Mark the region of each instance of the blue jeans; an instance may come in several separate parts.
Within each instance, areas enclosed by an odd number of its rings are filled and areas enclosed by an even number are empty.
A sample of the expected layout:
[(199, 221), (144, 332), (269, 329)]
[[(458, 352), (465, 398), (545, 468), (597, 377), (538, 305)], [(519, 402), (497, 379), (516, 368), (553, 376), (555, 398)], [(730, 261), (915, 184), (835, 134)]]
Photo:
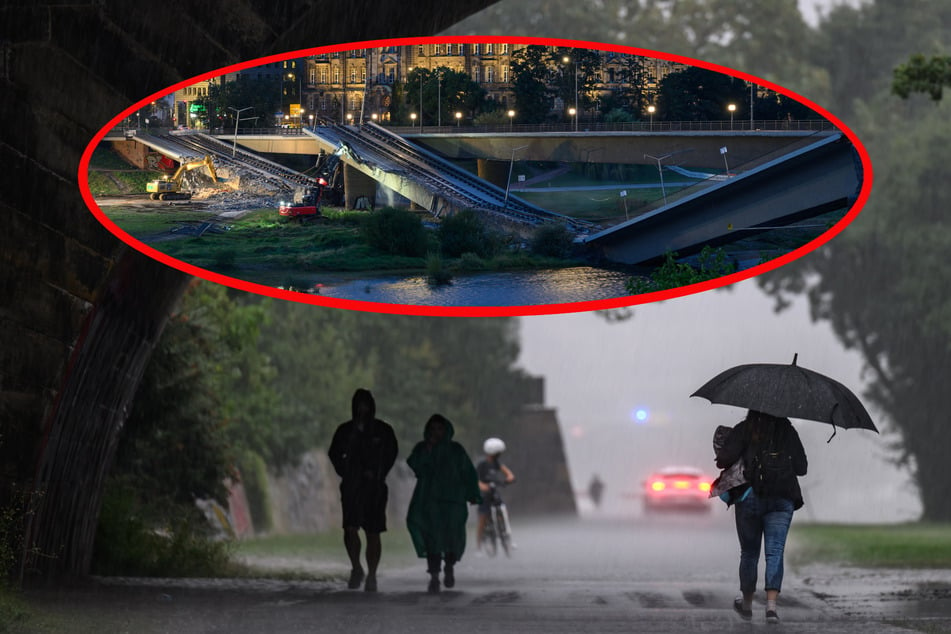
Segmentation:
[(747, 498), (735, 505), (735, 513), (736, 527), (741, 549), (739, 572), (741, 592), (747, 594), (755, 592), (757, 577), (757, 569), (760, 553), (761, 543), (765, 543), (765, 589), (780, 591), (784, 572), (783, 563), (784, 547), (794, 511), (793, 501), (784, 498), (774, 497), (758, 498), (752, 490)]

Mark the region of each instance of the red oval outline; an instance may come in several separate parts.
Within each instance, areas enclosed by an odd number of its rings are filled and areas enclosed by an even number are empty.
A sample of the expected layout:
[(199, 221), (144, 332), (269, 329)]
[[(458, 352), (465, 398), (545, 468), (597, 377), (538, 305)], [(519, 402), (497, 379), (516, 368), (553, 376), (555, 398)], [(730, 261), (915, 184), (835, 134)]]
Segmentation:
[[(673, 299), (722, 287), (751, 278), (789, 263), (819, 248), (837, 235), (856, 218), (870, 195), (873, 179), (871, 160), (867, 151), (853, 131), (828, 111), (809, 100), (772, 82), (741, 71), (683, 56), (634, 47), (559, 38), (480, 36), (427, 36), (363, 41), (303, 49), (255, 59), (207, 72), (174, 84), (137, 102), (118, 114), (97, 133), (86, 147), (79, 164), (78, 177), (81, 192), (88, 208), (104, 227), (126, 244), (162, 263), (194, 276), (240, 290), (279, 299), (327, 307), (378, 313), (429, 316), (474, 317), (528, 316), (592, 311), (632, 306)], [(517, 43), (594, 49), (656, 58), (699, 67), (750, 81), (796, 100), (824, 117), (849, 138), (859, 155), (863, 170), (863, 180), (858, 198), (842, 219), (810, 242), (775, 259), (729, 275), (698, 283), (661, 291), (606, 299), (552, 304), (509, 306), (438, 306), (387, 303), (335, 298), (283, 290), (227, 276), (195, 266), (167, 255), (141, 242), (124, 231), (108, 218), (95, 202), (88, 185), (88, 167), (92, 154), (105, 135), (127, 116), (149, 103), (191, 84), (246, 68), (312, 55), (364, 48), (443, 43)]]

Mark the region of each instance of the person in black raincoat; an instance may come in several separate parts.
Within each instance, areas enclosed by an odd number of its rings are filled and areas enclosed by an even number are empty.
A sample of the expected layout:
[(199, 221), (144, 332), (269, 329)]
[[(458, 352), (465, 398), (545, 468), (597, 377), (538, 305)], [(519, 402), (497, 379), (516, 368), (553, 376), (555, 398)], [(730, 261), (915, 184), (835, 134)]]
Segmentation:
[[(357, 389), (352, 399), (352, 419), (340, 425), (333, 436), (328, 455), (338, 475), (342, 478), (340, 486), (343, 517), (344, 543), (352, 565), (348, 588), (358, 588), (365, 579), (365, 591), (377, 591), (376, 574), (382, 551), (380, 534), (386, 531), (386, 510), (388, 490), (385, 480), (397, 457), (398, 447), (395, 435), (391, 426), (375, 417), (375, 402), (369, 390)], [(359, 532), (363, 528), (367, 544), (366, 552), (367, 570), (365, 575), (361, 562), (361, 544)]]
[(422, 441), (415, 446), (407, 461), (417, 478), (416, 484), (407, 514), (407, 526), (418, 556), (426, 558), (430, 575), (429, 592), (434, 593), (440, 590), (439, 576), (441, 563), (445, 562), (443, 582), (447, 588), (455, 587), (454, 564), (461, 559), (466, 543), (467, 503), (478, 504), (481, 500), (476, 470), (464, 448), (457, 442), (453, 441), (454, 429), (451, 421), (438, 414), (433, 414), (425, 425)]
[(757, 580), (757, 570), (761, 547), (765, 550), (766, 619), (768, 623), (779, 623), (776, 602), (782, 586), (784, 547), (794, 511), (804, 506), (798, 477), (807, 473), (807, 458), (798, 434), (788, 419), (750, 410), (745, 418), (731, 430), (717, 455), (717, 467), (727, 469), (742, 459), (744, 466), (744, 478), (749, 485), (739, 487), (742, 491), (732, 490), (731, 500), (735, 505), (736, 527), (741, 549), (739, 576), (742, 596), (734, 601), (733, 609), (745, 619), (752, 619), (752, 602)]

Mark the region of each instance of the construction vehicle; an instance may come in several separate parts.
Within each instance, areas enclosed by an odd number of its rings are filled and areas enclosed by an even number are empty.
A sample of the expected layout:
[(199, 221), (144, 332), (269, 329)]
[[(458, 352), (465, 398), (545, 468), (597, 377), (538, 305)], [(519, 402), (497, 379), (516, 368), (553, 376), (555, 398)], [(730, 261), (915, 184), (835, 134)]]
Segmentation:
[(217, 182), (217, 175), (212, 158), (207, 155), (202, 159), (182, 163), (172, 176), (166, 176), (161, 179), (151, 181), (147, 183), (146, 189), (152, 200), (186, 200), (192, 197), (192, 192), (182, 190), (182, 183), (185, 174), (196, 169), (207, 167), (213, 181)]
[(321, 177), (317, 177), (314, 186), (300, 188), (296, 190), (293, 202), (281, 202), (279, 208), (279, 215), (290, 219), (297, 218), (302, 224), (304, 220), (320, 217), (321, 198), (324, 187), (328, 186), (328, 181)]

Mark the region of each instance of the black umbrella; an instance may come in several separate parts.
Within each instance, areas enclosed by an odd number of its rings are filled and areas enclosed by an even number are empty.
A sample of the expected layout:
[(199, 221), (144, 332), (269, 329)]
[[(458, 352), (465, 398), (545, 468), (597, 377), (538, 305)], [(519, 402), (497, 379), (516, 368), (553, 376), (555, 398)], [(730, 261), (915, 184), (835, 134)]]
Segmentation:
[(733, 367), (721, 373), (709, 381), (691, 395), (705, 398), (716, 404), (727, 404), (767, 413), (777, 417), (802, 419), (830, 423), (835, 427), (867, 429), (878, 432), (866, 409), (855, 395), (842, 384), (824, 375), (797, 365), (798, 353), (791, 364), (750, 364)]

